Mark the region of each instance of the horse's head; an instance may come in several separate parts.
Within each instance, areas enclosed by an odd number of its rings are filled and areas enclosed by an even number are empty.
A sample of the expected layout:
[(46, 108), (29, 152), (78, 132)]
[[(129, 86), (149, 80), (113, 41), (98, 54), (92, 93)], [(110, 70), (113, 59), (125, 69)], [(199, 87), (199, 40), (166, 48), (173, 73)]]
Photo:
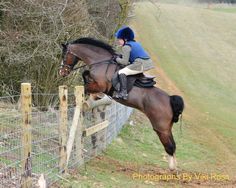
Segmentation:
[(59, 74), (64, 77), (69, 75), (70, 73), (73, 69), (76, 64), (77, 64), (80, 59), (76, 54), (71, 51), (71, 47), (70, 45), (72, 44), (67, 43), (66, 44), (62, 44), (62, 60), (61, 65), (59, 70)]

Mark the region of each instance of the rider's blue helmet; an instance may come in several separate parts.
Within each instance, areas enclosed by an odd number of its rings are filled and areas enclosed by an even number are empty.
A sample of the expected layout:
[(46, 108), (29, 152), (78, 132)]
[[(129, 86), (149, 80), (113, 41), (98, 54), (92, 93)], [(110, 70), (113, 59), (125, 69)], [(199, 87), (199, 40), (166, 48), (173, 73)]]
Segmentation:
[(124, 39), (128, 41), (130, 41), (134, 40), (135, 35), (134, 34), (133, 30), (129, 27), (126, 26), (121, 28), (116, 32), (115, 37), (119, 39)]

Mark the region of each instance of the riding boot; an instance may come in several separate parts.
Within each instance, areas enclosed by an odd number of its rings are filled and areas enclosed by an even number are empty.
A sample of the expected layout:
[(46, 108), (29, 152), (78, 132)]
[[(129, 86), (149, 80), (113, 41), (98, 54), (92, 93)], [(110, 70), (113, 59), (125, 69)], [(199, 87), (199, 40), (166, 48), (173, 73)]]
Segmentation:
[(129, 99), (128, 98), (127, 87), (127, 78), (125, 74), (119, 74), (119, 78), (120, 82), (121, 85), (119, 86), (121, 86), (119, 95), (120, 97), (121, 98), (125, 100)]

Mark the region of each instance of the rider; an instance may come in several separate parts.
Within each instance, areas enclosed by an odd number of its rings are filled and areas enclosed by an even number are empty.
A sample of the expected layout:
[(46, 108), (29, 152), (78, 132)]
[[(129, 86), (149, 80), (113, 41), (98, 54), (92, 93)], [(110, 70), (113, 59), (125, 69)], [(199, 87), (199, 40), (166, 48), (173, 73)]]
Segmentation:
[(118, 75), (121, 85), (120, 92), (114, 97), (118, 98), (121, 98), (127, 100), (128, 96), (127, 89), (127, 77), (125, 76), (138, 74), (151, 69), (154, 68), (153, 63), (148, 54), (143, 48), (140, 43), (135, 41), (134, 38), (134, 34), (133, 30), (129, 27), (126, 26), (121, 28), (117, 31), (115, 35), (118, 40), (118, 45), (122, 46), (122, 50), (121, 57), (117, 57), (116, 56), (115, 61), (120, 64), (125, 65), (125, 67), (118, 71), (119, 77)]

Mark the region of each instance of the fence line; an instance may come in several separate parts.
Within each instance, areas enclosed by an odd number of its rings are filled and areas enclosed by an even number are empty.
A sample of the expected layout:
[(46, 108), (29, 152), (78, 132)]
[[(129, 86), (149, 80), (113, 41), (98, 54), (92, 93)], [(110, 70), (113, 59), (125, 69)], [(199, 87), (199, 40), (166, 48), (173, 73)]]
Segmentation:
[[(29, 93), (19, 95), (14, 97), (15, 102), (21, 98), (22, 103), (20, 106), (22, 113), (19, 109), (19, 105), (13, 104), (5, 97), (0, 97), (0, 187), (31, 187), (36, 187), (37, 181), (41, 173), (45, 175), (48, 181), (49, 185), (58, 180), (62, 173), (71, 168), (76, 168), (100, 153), (110, 144), (120, 131), (122, 127), (129, 117), (132, 111), (132, 109), (112, 101), (105, 97), (100, 100), (94, 101), (90, 99), (84, 102), (83, 93), (83, 87), (77, 86), (75, 91), (75, 95), (69, 94), (66, 86), (59, 86), (59, 94), (55, 94), (55, 98), (61, 103), (54, 106), (43, 108), (35, 108), (33, 99), (29, 98), (30, 89), (28, 89)], [(82, 111), (82, 103), (85, 110)], [(70, 128), (74, 125), (74, 131)], [(28, 105), (24, 101), (28, 101)], [(110, 104), (105, 107), (105, 104)], [(70, 141), (67, 140), (70, 136)], [(42, 95), (47, 96), (47, 94)]]

